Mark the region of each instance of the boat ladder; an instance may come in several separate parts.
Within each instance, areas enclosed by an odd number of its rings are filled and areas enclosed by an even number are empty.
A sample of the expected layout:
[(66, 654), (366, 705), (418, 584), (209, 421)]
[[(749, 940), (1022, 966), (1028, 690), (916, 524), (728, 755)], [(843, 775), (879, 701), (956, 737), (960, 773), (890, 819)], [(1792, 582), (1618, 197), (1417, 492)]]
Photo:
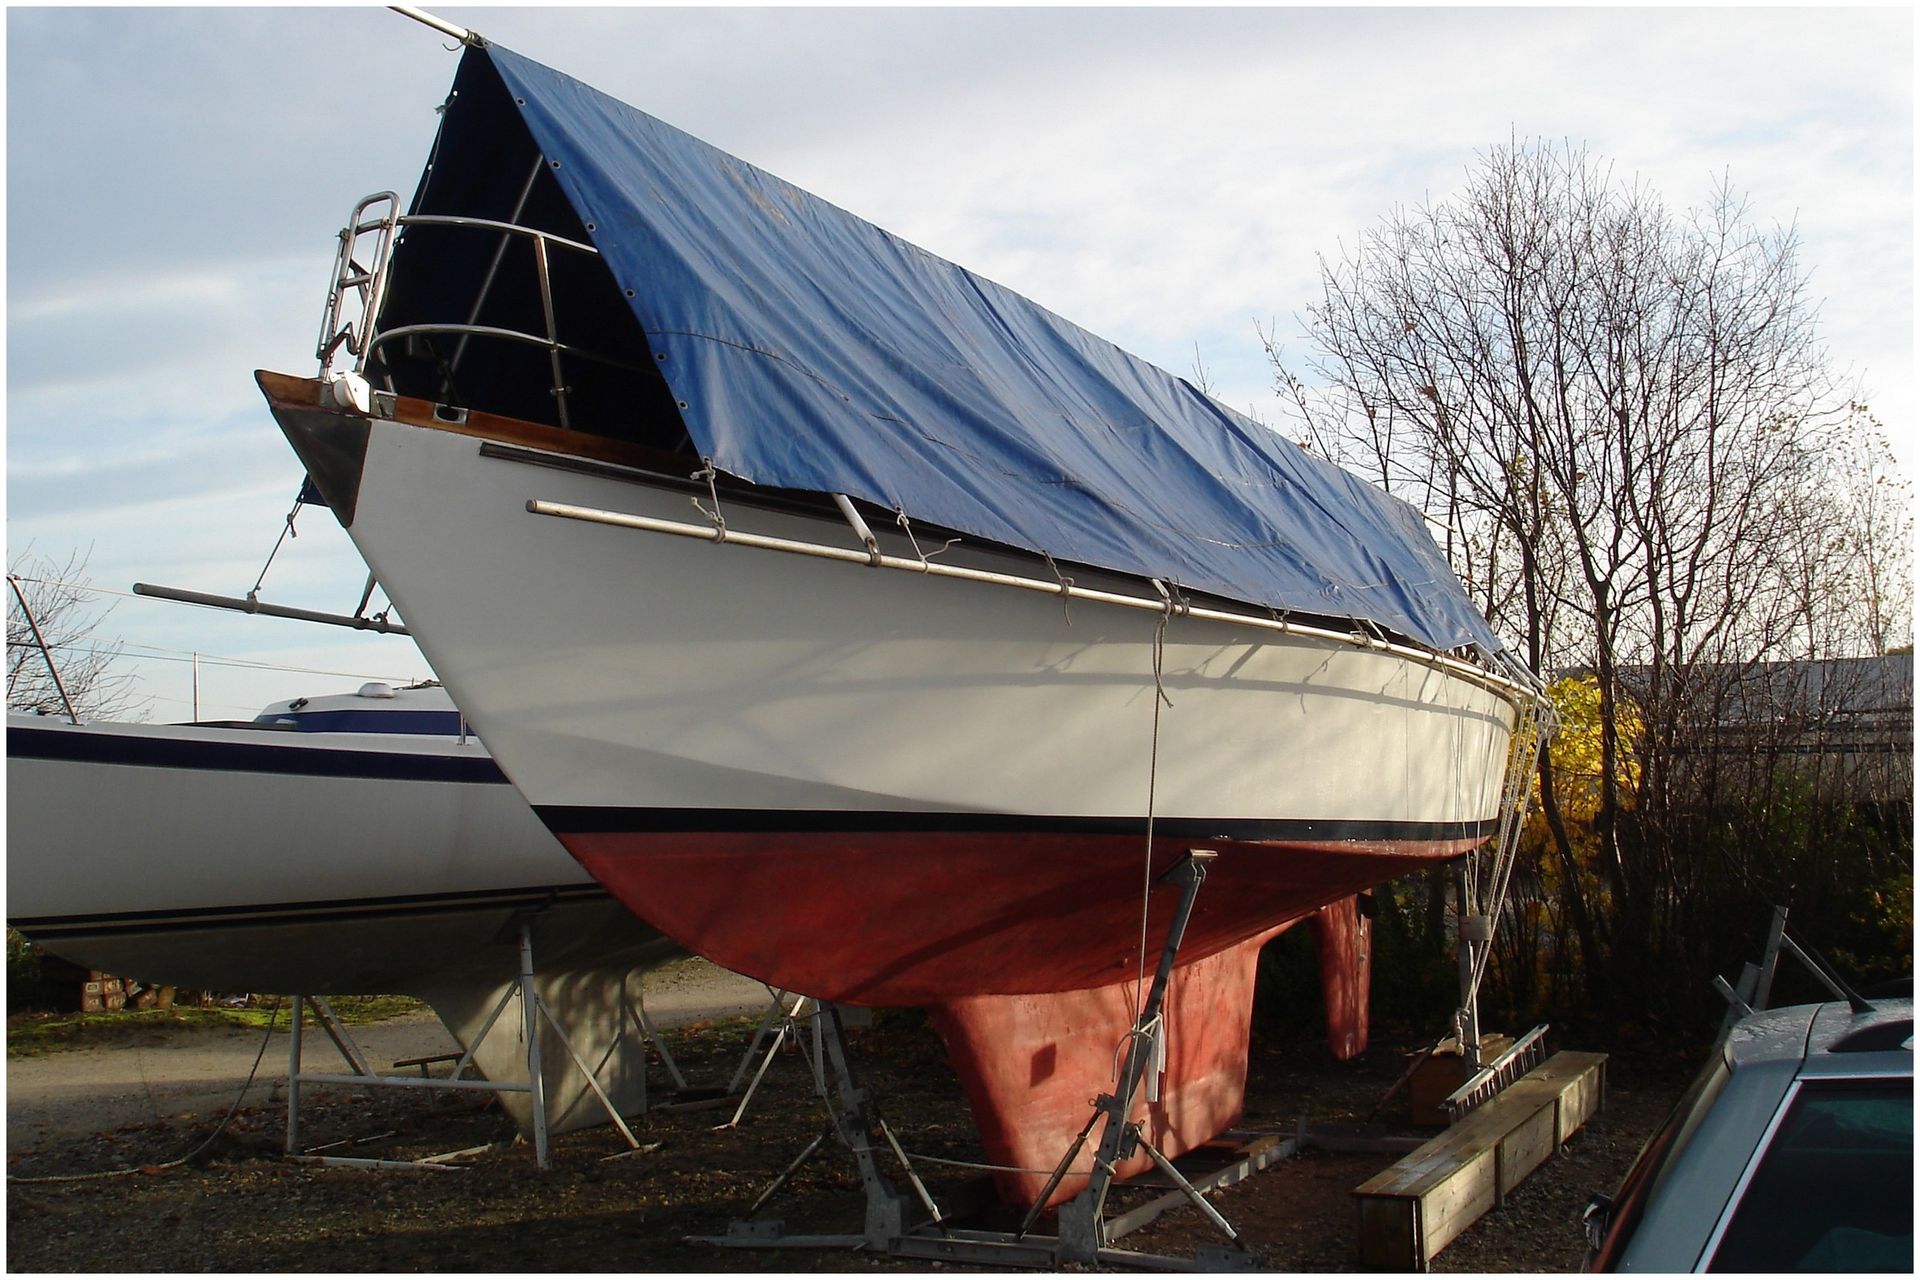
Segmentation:
[(366, 196), (356, 205), (346, 226), (339, 233), (339, 243), (316, 352), (324, 376), (341, 350), (354, 357), (353, 372), (362, 373), (372, 332), (384, 299), (392, 250), (400, 219), (397, 194), (389, 191)]

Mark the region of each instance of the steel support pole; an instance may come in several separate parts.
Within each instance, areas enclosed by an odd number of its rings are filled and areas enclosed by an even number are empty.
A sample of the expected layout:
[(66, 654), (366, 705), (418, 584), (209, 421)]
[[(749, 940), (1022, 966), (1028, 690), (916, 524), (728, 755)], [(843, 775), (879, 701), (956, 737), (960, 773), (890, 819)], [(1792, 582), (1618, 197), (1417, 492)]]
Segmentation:
[(776, 1021), (784, 1017), (791, 1020), (808, 997), (798, 996), (791, 1011), (785, 1011), (782, 1002), (787, 993), (783, 990), (772, 994), (770, 1001), (752, 1040), (726, 1090), (728, 1095), (738, 1093), (766, 1035)]
[(403, 625), (389, 621), (383, 616), (370, 617), (342, 615), (267, 603), (252, 597), (240, 598), (217, 595), (145, 583), (135, 583), (132, 587), (134, 595), (266, 616), (313, 622), (395, 635), (410, 635)]
[(1750, 1002), (1754, 1010), (1761, 1010), (1769, 1007), (1772, 986), (1777, 970), (1777, 961), (1785, 939), (1788, 911), (1787, 907), (1776, 907), (1773, 916), (1756, 986)]
[(361, 1051), (344, 1024), (334, 1012), (324, 997), (310, 996), (308, 1000), (315, 1010), (317, 1022), (356, 1075), (372, 1076), (377, 1074), (369, 1061)]
[(446, 21), (413, 6), (390, 5), (392, 11), (414, 20), (470, 46), (485, 46), (485, 40), (476, 33)]
[(543, 1170), (551, 1168), (543, 1072), (539, 1039), (538, 996), (535, 986), (530, 927), (524, 923), (519, 926), (520, 987), (528, 1073), (537, 1166)]
[(1457, 951), (1460, 991), (1459, 1032), (1463, 1069), (1468, 1077), (1480, 1069), (1481, 1036), (1477, 1000), (1477, 985), (1474, 978), (1478, 957), (1475, 949), (1480, 945), (1476, 937), (1480, 920), (1475, 892), (1472, 861), (1471, 856), (1457, 863), (1455, 879)]
[(907, 1232), (908, 1202), (893, 1186), (881, 1168), (872, 1141), (877, 1119), (869, 1109), (869, 1094), (855, 1083), (846, 1053), (842, 1021), (837, 1004), (819, 1002), (814, 1016), (823, 1042), (821, 1055), (832, 1067), (835, 1098), (830, 1105), (839, 1137), (854, 1154), (866, 1194), (865, 1239), (868, 1248), (886, 1252)]
[(289, 1045), (289, 1074), (287, 1096), (286, 1153), (290, 1156), (299, 1155), (299, 1095), (302, 1064), (302, 1025), (304, 1018), (305, 996), (297, 994), (292, 997), (292, 1020)]
[[(537, 1007), (553, 1029), (577, 1070), (581, 1073), (591, 1091), (599, 1101), (610, 1120), (628, 1142), (630, 1150), (638, 1150), (641, 1145), (634, 1136), (612, 1100), (598, 1080), (593, 1070), (580, 1055), (551, 1009), (544, 1001), (537, 1001)], [(643, 1056), (642, 1089), (643, 1100), (640, 1112), (645, 1113), (644, 1092), (644, 1060)], [(571, 1113), (571, 1107), (562, 1117)], [(641, 1050), (644, 1056), (644, 1043)]]
[(670, 1050), (653, 1025), (645, 1007), (643, 978), (642, 994), (637, 1002), (625, 1001), (625, 979), (622, 986), (623, 1002), (641, 1034), (643, 1055), (649, 1044), (658, 1052), (675, 1089), (685, 1091), (689, 1086)]
[[(1132, 1103), (1151, 1059), (1168, 986), (1197, 893), (1206, 876), (1206, 864), (1216, 855), (1211, 850), (1193, 850), (1161, 878), (1161, 882), (1178, 885), (1181, 891), (1148, 995), (1130, 1036), (1117, 1090), (1096, 1100), (1096, 1114), (1107, 1118), (1086, 1190), (1060, 1208), (1060, 1254), (1063, 1261), (1093, 1264), (1106, 1243), (1102, 1218), (1118, 1162), (1132, 1156), (1141, 1141), (1138, 1125), (1130, 1119)], [(1074, 1143), (1028, 1214), (1019, 1234), (1024, 1235), (1066, 1174), (1089, 1129)]]

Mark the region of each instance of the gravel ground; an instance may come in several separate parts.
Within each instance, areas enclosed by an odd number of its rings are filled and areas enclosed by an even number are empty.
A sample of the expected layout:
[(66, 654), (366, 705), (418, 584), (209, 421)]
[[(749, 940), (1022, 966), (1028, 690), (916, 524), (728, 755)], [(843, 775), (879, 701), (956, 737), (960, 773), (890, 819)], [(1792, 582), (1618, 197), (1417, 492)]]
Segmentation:
[[(139, 1124), (9, 1152), (6, 1264), (10, 1271), (768, 1271), (951, 1268), (835, 1250), (741, 1250), (687, 1242), (686, 1236), (723, 1233), (822, 1128), (823, 1114), (802, 1059), (783, 1053), (739, 1127), (715, 1131), (732, 1109), (655, 1110), (632, 1125), (647, 1150), (634, 1154), (610, 1127), (556, 1138), (551, 1171), (539, 1171), (524, 1144), (469, 1156), (452, 1169), (380, 1171), (289, 1162), (280, 1156), (285, 1113), (275, 1100), (242, 1107), (211, 1145), (185, 1165), (165, 1165), (210, 1136), (216, 1115)], [(1683, 1071), (1641, 1068), (1615, 1055), (1604, 1110), (1500, 1207), (1434, 1259), (1434, 1271), (1544, 1272), (1577, 1270), (1583, 1254), (1578, 1212), (1594, 1190), (1610, 1190), (1685, 1083)], [(1356, 1270), (1352, 1189), (1394, 1158), (1311, 1150), (1212, 1196), (1266, 1270)], [(909, 1015), (849, 1034), (857, 1068), (909, 1152), (948, 1159), (979, 1158), (966, 1108), (934, 1034)], [(498, 1142), (512, 1132), (499, 1112), (461, 1102), (340, 1091), (303, 1110), (303, 1130), (313, 1144), (339, 1142), (328, 1154), (406, 1158)], [(1255, 1042), (1247, 1123), (1279, 1127), (1365, 1116), (1404, 1070), (1406, 1046), (1382, 1042), (1352, 1064), (1332, 1064), (1317, 1042)], [(829, 1142), (764, 1210), (796, 1232), (860, 1232), (862, 1201), (851, 1158)], [(725, 1082), (739, 1059), (751, 1023), (735, 1018), (673, 1032), (676, 1057), (692, 1082)], [(1125, 1247), (1173, 1255), (1218, 1242), (1194, 1210), (1183, 1208), (1124, 1240)], [(950, 1211), (980, 1192), (977, 1174), (925, 1165), (932, 1194)], [(1399, 1102), (1381, 1111), (1381, 1121), (1410, 1133)], [(991, 1208), (976, 1223), (1011, 1227), (1009, 1210)], [(45, 1181), (120, 1168), (133, 1174)]]

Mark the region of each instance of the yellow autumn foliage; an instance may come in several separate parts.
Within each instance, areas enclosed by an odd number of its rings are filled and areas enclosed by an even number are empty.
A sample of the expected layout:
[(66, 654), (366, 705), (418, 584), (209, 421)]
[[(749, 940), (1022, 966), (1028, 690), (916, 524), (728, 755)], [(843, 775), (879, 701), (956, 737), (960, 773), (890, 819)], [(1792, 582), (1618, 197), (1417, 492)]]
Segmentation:
[[(1589, 828), (1600, 804), (1602, 789), (1601, 713), (1599, 684), (1593, 676), (1565, 676), (1551, 682), (1547, 688), (1560, 722), (1547, 748), (1553, 765), (1555, 800), (1569, 827), (1581, 832)], [(1614, 765), (1619, 803), (1630, 807), (1641, 769), (1630, 748), (1642, 729), (1638, 713), (1629, 701), (1616, 702), (1615, 713), (1621, 749)], [(1538, 778), (1530, 826), (1538, 837), (1545, 838), (1544, 821), (1539, 817)]]

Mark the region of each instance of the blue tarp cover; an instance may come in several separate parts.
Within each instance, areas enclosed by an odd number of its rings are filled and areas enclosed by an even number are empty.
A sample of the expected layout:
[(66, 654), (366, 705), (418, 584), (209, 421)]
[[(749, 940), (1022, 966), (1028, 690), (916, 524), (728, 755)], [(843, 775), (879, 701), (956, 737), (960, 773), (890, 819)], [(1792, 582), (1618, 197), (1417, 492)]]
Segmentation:
[(663, 368), (694, 443), (719, 468), (754, 483), (849, 495), (981, 538), (1285, 611), (1369, 619), (1439, 649), (1500, 646), (1411, 507), (1213, 401), (1188, 384), (1016, 294), (562, 74), (495, 45), (467, 56), (490, 58), (541, 152), (630, 303)]

